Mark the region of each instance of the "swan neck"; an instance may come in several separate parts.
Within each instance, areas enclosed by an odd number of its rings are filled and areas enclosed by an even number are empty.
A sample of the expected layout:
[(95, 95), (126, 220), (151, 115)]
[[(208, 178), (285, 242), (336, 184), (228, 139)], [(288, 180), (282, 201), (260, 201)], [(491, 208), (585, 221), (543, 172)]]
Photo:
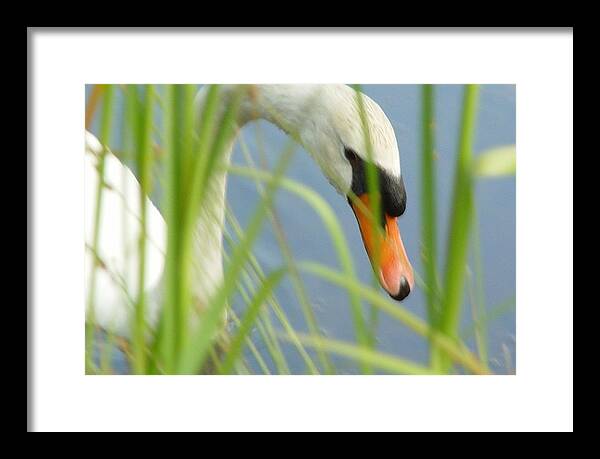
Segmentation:
[[(220, 154), (221, 167), (215, 166), (208, 180), (207, 187), (201, 203), (195, 227), (192, 280), (192, 285), (194, 296), (200, 307), (206, 307), (223, 280), (223, 233), (225, 221), (227, 172), (239, 128), (242, 124), (238, 123), (234, 134), (227, 142)], [(199, 92), (196, 102), (196, 113), (202, 114), (208, 87), (206, 86)], [(225, 104), (217, 109), (221, 111), (225, 109)]]
[[(302, 101), (305, 97), (307, 91), (296, 85), (223, 85), (219, 87), (220, 104), (215, 112), (216, 119), (220, 119), (235, 92), (241, 89), (242, 93), (234, 135), (230, 138), (221, 155), (222, 167), (215, 167), (209, 181), (206, 196), (202, 201), (197, 220), (194, 247), (194, 271), (193, 278), (194, 292), (201, 304), (207, 304), (223, 279), (223, 264), (222, 260), (223, 248), (223, 233), (225, 217), (227, 177), (227, 172), (236, 139), (240, 129), (251, 120), (264, 119), (276, 125), (287, 133), (293, 128), (302, 125), (306, 116)], [(196, 113), (201, 116), (204, 110), (209, 90), (208, 84), (199, 91), (196, 101)]]

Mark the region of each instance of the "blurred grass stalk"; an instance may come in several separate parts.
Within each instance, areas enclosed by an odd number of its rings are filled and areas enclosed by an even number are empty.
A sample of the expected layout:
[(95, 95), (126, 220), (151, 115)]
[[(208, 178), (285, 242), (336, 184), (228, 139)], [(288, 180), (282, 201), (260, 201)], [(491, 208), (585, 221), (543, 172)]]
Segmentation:
[[(273, 179), (266, 189), (252, 216), (240, 243), (234, 248), (229, 265), (226, 270), (222, 284), (214, 296), (212, 302), (202, 316), (200, 323), (188, 347), (184, 349), (179, 360), (177, 372), (185, 374), (196, 371), (202, 367), (208, 350), (219, 327), (219, 319), (227, 306), (227, 301), (231, 296), (236, 288), (238, 279), (261, 229), (269, 208), (272, 204), (277, 189), (285, 171), (291, 160), (294, 149), (293, 147), (282, 153), (274, 169)], [(224, 119), (225, 127), (228, 121)], [(256, 294), (263, 295), (262, 291)]]
[[(279, 344), (268, 310), (261, 310), (255, 324), (257, 330), (279, 374), (291, 374), (285, 358)], [(250, 253), (249, 260), (249, 268), (244, 270), (241, 281), (238, 285), (238, 290), (242, 299), (245, 304), (250, 304), (251, 300), (251, 295), (256, 293), (257, 289), (254, 283), (264, 283), (266, 278), (255, 257)], [(226, 215), (227, 219), (238, 239), (242, 236), (243, 231), (237, 220), (228, 208)], [(275, 294), (274, 293), (267, 299), (267, 303), (274, 309), (279, 308)], [(224, 237), (227, 243), (232, 247), (237, 243), (229, 233), (225, 230)], [(223, 255), (225, 262), (230, 263), (230, 258), (226, 251)], [(253, 342), (249, 336), (246, 343), (251, 347)], [(229, 308), (233, 318), (236, 315), (232, 308)]]
[(161, 333), (159, 350), (160, 359), (166, 373), (173, 374), (175, 370), (177, 357), (185, 344), (187, 324), (181, 328), (185, 313), (191, 302), (189, 283), (191, 260), (185, 250), (188, 246), (184, 239), (192, 234), (191, 222), (185, 219), (185, 204), (189, 205), (190, 198), (186, 188), (189, 184), (186, 179), (191, 169), (193, 122), (193, 87), (186, 85), (167, 85), (165, 99), (164, 137), (167, 178), (165, 214), (167, 226), (167, 250), (165, 264), (165, 289), (160, 329)]
[[(373, 158), (373, 149), (363, 97), (363, 95), (360, 85), (354, 85), (356, 101), (358, 107), (364, 139), (364, 147), (367, 153), (366, 171), (369, 211), (369, 215), (371, 219), (372, 227), (379, 236), (374, 238), (375, 243), (373, 257), (373, 266), (380, 266), (381, 254), (381, 242), (383, 239), (383, 229), (379, 219), (382, 214), (381, 205), (381, 198), (379, 182), (379, 176)], [(369, 323), (368, 334), (363, 344), (371, 349), (375, 349), (377, 341), (376, 337), (378, 321), (378, 310), (372, 305), (370, 305)], [(378, 285), (378, 280), (374, 271), (371, 281), (373, 285)], [(363, 372), (368, 373), (372, 373), (372, 369), (368, 367), (364, 367)], [(353, 197), (355, 202), (357, 201), (356, 197)]]
[[(276, 209), (272, 208), (269, 212), (269, 216), (276, 236), (279, 247), (284, 259), (295, 292), (300, 304), (307, 325), (311, 334), (315, 336), (321, 336), (321, 332), (318, 326), (317, 320), (311, 304), (310, 304), (304, 283), (295, 264), (292, 252), (288, 244), (281, 224), (277, 215)], [(319, 374), (319, 371), (306, 352), (300, 341), (295, 337), (295, 333), (291, 327), (287, 327), (293, 342), (296, 346), (307, 367), (307, 371), (311, 374)], [(317, 349), (317, 354), (323, 369), (326, 374), (335, 374), (335, 368), (327, 354), (321, 349)], [(249, 149), (246, 143), (241, 136), (239, 140), (242, 151), (247, 163), (251, 167), (256, 167)], [(264, 186), (258, 179), (254, 180), (259, 195), (263, 195), (265, 191)], [(263, 169), (266, 168), (266, 160), (263, 149), (260, 150)], [(257, 139), (261, 145), (260, 140), (260, 130), (257, 128)], [(274, 335), (274, 341), (277, 342), (277, 337)]]
[(151, 176), (153, 157), (151, 148), (152, 134), (153, 87), (149, 85), (144, 85), (139, 94), (135, 86), (128, 87), (126, 93), (127, 100), (126, 105), (132, 112), (132, 118), (136, 121), (133, 125), (133, 143), (138, 172), (140, 187), (140, 193), (139, 197), (141, 216), (139, 241), (138, 246), (139, 259), (138, 272), (138, 289), (132, 333), (133, 341), (133, 369), (136, 374), (146, 374), (146, 323), (145, 319), (147, 310), (145, 289), (146, 265), (147, 217), (147, 197), (151, 195), (152, 186), (151, 181)]
[(104, 148), (98, 160), (98, 173), (99, 177), (95, 200), (92, 252), (94, 259), (90, 276), (87, 303), (86, 341), (86, 371), (94, 372), (95, 365), (93, 361), (95, 328), (95, 308), (96, 272), (100, 261), (97, 256), (100, 228), (100, 223), (102, 216), (102, 198), (104, 187), (104, 175), (106, 146), (110, 144), (111, 139), (112, 119), (112, 110), (114, 99), (114, 90), (112, 85), (101, 85), (96, 94), (102, 94), (103, 98), (102, 110), (100, 126), (100, 141)]
[(474, 279), (471, 280), (470, 285), (472, 315), (475, 332), (475, 339), (479, 356), (483, 362), (488, 362), (488, 337), (487, 322), (485, 321), (486, 313), (486, 307), (484, 287), (484, 275), (479, 232), (479, 222), (476, 207), (473, 210), (473, 227), (472, 248), (474, 271)]
[[(169, 180), (167, 189), (169, 207), (167, 222), (168, 231), (166, 292), (163, 313), (165, 320), (162, 348), (166, 373), (189, 374), (199, 372), (210, 352), (209, 346), (217, 336), (221, 318), (243, 260), (235, 260), (235, 275), (226, 276), (212, 304), (194, 306), (191, 288), (191, 270), (193, 259), (193, 240), (195, 227), (203, 199), (208, 199), (209, 182), (235, 132), (234, 127), (240, 100), (240, 94), (233, 98), (222, 113), (217, 113), (220, 101), (218, 86), (212, 86), (209, 91), (200, 118), (196, 120), (194, 110), (194, 98), (196, 91), (195, 85), (168, 85), (166, 93), (165, 135), (165, 154), (167, 159)], [(191, 317), (196, 313), (201, 315), (199, 328), (192, 330), (191, 325), (196, 322)], [(198, 125), (198, 137), (194, 132)]]
[[(439, 331), (454, 340), (458, 341), (461, 311), (465, 287), (465, 275), (469, 250), (469, 238), (473, 217), (473, 148), (478, 102), (479, 86), (470, 84), (465, 86), (464, 90), (457, 159), (454, 181), (452, 204), (450, 210), (450, 222), (448, 232), (445, 272), (444, 292), (439, 322), (434, 324)], [(452, 368), (452, 364), (448, 356), (440, 352), (438, 347), (432, 346), (432, 362), (434, 371), (441, 373), (449, 373)]]
[[(425, 293), (427, 304), (427, 316), (430, 325), (434, 330), (438, 330), (440, 308), (439, 303), (439, 290), (437, 274), (437, 255), (436, 232), (438, 227), (437, 222), (436, 184), (435, 165), (435, 87), (431, 85), (422, 85), (422, 109), (421, 132), (422, 145), (421, 164), (421, 237), (422, 241), (421, 254), (425, 275)], [(436, 361), (440, 354), (433, 350), (434, 346), (430, 339), (430, 365), (434, 368), (440, 367)]]

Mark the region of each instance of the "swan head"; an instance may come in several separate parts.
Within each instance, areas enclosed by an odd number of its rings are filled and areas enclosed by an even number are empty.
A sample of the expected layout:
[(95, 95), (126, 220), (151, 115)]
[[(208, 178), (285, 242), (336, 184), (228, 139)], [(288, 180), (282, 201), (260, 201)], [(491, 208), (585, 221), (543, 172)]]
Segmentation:
[[(384, 289), (396, 300), (403, 300), (414, 287), (414, 274), (399, 232), (397, 219), (404, 213), (406, 205), (406, 193), (401, 172), (398, 146), (393, 127), (380, 106), (370, 98), (345, 85), (246, 85), (249, 97), (243, 98), (238, 121), (240, 126), (251, 120), (261, 118), (271, 122), (299, 141), (310, 154), (334, 188), (347, 199), (356, 217), (364, 245), (374, 271)], [(375, 169), (378, 181), (377, 199), (369, 193), (368, 170)], [(226, 86), (222, 88), (228, 96), (236, 86)], [(374, 212), (378, 200), (380, 204), (378, 215)], [(367, 148), (367, 137), (371, 148)]]
[[(270, 89), (270, 101), (280, 108), (281, 119), (272, 121), (288, 130), (286, 126), (295, 128), (300, 141), (313, 157), (325, 176), (337, 191), (346, 197), (356, 217), (364, 245), (374, 271), (384, 289), (396, 300), (403, 300), (414, 287), (413, 271), (401, 238), (397, 220), (404, 213), (406, 206), (406, 192), (401, 172), (398, 145), (392, 125), (380, 106), (368, 97), (345, 85), (319, 85), (290, 87)], [(374, 170), (377, 174), (379, 206), (378, 216), (374, 214), (376, 198), (369, 191), (368, 170)], [(370, 149), (367, 148), (367, 138), (370, 139)], [(358, 104), (361, 96), (363, 109)]]

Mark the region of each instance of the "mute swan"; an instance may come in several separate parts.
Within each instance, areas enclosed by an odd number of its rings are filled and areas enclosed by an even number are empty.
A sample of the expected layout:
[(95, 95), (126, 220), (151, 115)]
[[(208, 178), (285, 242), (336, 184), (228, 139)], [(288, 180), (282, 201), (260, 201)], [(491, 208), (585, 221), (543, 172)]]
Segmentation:
[[(351, 190), (368, 207), (366, 168), (367, 155), (355, 90), (345, 85), (249, 85), (242, 102), (237, 122), (239, 129), (250, 121), (261, 118), (272, 122), (287, 132), (296, 131), (300, 142), (316, 162), (325, 176), (339, 193), (347, 197)], [(140, 232), (140, 186), (132, 172), (107, 149), (104, 176), (106, 187), (103, 193), (102, 214), (97, 252), (101, 267), (96, 270), (94, 305), (95, 323), (124, 337), (130, 334), (129, 317), (138, 291), (137, 264), (138, 239)], [(383, 232), (375, 231), (370, 218), (348, 198), (357, 220), (365, 248), (382, 286), (394, 299), (403, 300), (414, 286), (413, 272), (398, 230), (397, 219), (405, 210), (406, 194), (401, 173), (398, 146), (392, 126), (382, 109), (364, 94), (363, 100), (372, 146), (372, 158), (379, 175)], [(226, 172), (214, 173), (209, 184), (210, 199), (204, 199), (197, 222), (194, 252), (195, 265), (193, 284), (196, 301), (206, 304), (222, 279), (222, 238), (226, 185)], [(156, 325), (160, 313), (162, 276), (166, 243), (166, 223), (153, 203), (147, 197), (147, 264), (144, 288), (148, 296), (147, 321), (150, 326)], [(104, 147), (91, 133), (86, 131), (85, 187), (86, 288), (88, 285), (94, 257), (92, 253), (95, 200), (98, 181), (97, 160)], [(205, 86), (196, 96), (196, 110), (201, 114), (207, 91)], [(236, 87), (227, 85), (220, 88), (223, 101), (230, 97)], [(224, 155), (224, 161), (229, 162), (233, 146), (233, 139)], [(380, 247), (380, 263), (375, 262), (374, 247)]]

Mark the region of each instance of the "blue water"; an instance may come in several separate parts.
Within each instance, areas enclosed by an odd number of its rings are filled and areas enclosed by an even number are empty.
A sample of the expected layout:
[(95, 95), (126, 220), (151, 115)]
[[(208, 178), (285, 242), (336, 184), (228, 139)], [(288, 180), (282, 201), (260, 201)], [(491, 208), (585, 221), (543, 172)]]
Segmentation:
[[(489, 312), (515, 297), (515, 178), (481, 180), (476, 186), (476, 200), (483, 269), (486, 307)], [(399, 220), (402, 237), (413, 266), (418, 273), (423, 271), (419, 254), (420, 238), (420, 159), (420, 87), (416, 85), (364, 85), (363, 91), (380, 104), (392, 123), (399, 143), (402, 170), (408, 197), (406, 213)], [(438, 233), (439, 263), (443, 266), (457, 146), (463, 87), (455, 85), (435, 86), (438, 220), (441, 228)], [(316, 261), (337, 268), (337, 258), (326, 231), (311, 208), (300, 199), (286, 192), (279, 192), (275, 204), (282, 226), (295, 259)], [(345, 199), (336, 193), (306, 152), (299, 147), (288, 170), (288, 176), (316, 190), (332, 207), (344, 229), (360, 281), (368, 284), (371, 280), (371, 268), (363, 246), (355, 218)], [(483, 85), (481, 89), (475, 144), (475, 155), (493, 146), (515, 143), (515, 85)], [(336, 339), (354, 341), (354, 330), (345, 291), (320, 279), (306, 275), (303, 279), (319, 324), (326, 335)], [(515, 312), (514, 302), (488, 324), (490, 367), (500, 373), (513, 372), (515, 367)], [(377, 338), (380, 350), (420, 362), (427, 363), (428, 353), (426, 340), (384, 315), (380, 315)], [(228, 201), (242, 226), (246, 225), (259, 198), (253, 181), (230, 175), (228, 183)], [(286, 135), (267, 122), (260, 121), (248, 125), (241, 133), (253, 152), (257, 152), (256, 135), (263, 137), (267, 152), (273, 152), (267, 159), (272, 166), (287, 140)], [(254, 248), (254, 253), (266, 271), (279, 267), (283, 262), (271, 224), (266, 224)], [(308, 331), (291, 282), (285, 279), (277, 290), (277, 296), (293, 327), (299, 331)], [(420, 317), (425, 317), (425, 301), (423, 293), (417, 288), (402, 304)], [(294, 348), (283, 345), (292, 373), (305, 373), (304, 364)], [(337, 357), (334, 362), (340, 373), (357, 373), (355, 363)], [(466, 297), (463, 308), (463, 330), (471, 326), (471, 305)], [(233, 163), (246, 165), (240, 146), (235, 145)], [(248, 360), (254, 371), (260, 371), (249, 353)], [(258, 349), (264, 349), (258, 335), (254, 334)], [(241, 301), (237, 297), (232, 305), (240, 311)], [(470, 338), (467, 343), (475, 350), (474, 341)]]

